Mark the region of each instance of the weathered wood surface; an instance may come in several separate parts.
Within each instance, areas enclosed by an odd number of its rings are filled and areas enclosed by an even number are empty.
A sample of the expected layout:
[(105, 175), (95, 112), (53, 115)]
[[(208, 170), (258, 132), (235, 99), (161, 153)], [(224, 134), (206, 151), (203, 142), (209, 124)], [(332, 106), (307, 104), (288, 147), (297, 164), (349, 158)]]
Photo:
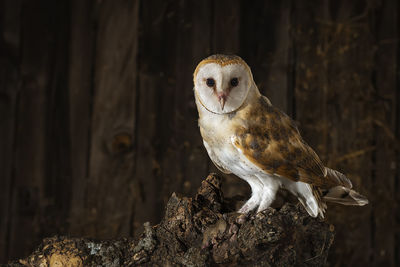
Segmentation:
[(173, 193), (167, 204), (164, 217), (160, 223), (152, 227), (146, 222), (143, 234), (135, 241), (128, 239), (101, 241), (95, 241), (88, 239), (71, 239), (63, 237), (56, 237), (45, 239), (38, 249), (29, 256), (8, 266), (72, 266), (76, 267), (85, 266), (104, 266), (108, 267), (127, 266), (215, 266), (219, 264), (226, 266), (323, 266), (326, 262), (329, 250), (334, 238), (334, 226), (310, 217), (298, 202), (297, 206), (287, 204), (278, 211), (272, 208), (252, 216), (242, 223), (236, 223), (237, 213), (226, 213), (233, 209), (226, 203), (221, 190), (221, 179), (213, 173), (203, 181), (194, 198), (181, 197)]
[[(0, 0), (0, 262), (23, 257), (46, 236), (57, 234), (103, 238), (137, 236), (145, 220), (157, 224), (163, 216), (163, 209), (172, 191), (193, 195), (201, 180), (211, 170), (215, 170), (204, 150), (197, 126), (197, 113), (193, 99), (192, 71), (200, 60), (212, 53), (235, 53), (241, 55), (251, 66), (257, 84), (273, 103), (296, 119), (303, 137), (318, 152), (325, 163), (348, 174), (359, 191), (369, 197), (371, 204), (363, 208), (329, 205), (327, 220), (336, 225), (337, 237), (331, 249), (328, 264), (334, 266), (345, 265), (400, 266), (399, 202), (400, 130), (399, 49), (399, 4), (396, 0), (346, 1), (262, 1), (162, 0), (136, 1), (100, 1)], [(249, 186), (233, 176), (224, 176), (224, 192), (229, 196), (248, 195)]]
[[(371, 34), (367, 15), (353, 20), (360, 10), (355, 9), (356, 2), (338, 1), (336, 13), (327, 7), (326, 2), (320, 1), (295, 3), (295, 27), (293, 28), (296, 53), (296, 70), (295, 85), (296, 117), (305, 140), (315, 149), (327, 166), (334, 168), (349, 174), (355, 188), (371, 200), (371, 204), (363, 208), (349, 207), (344, 208), (337, 205), (329, 205), (327, 218), (337, 226), (337, 237), (336, 248), (331, 254), (330, 260), (331, 264), (355, 266), (359, 265), (368, 266), (377, 252), (374, 248), (373, 231), (374, 218), (371, 212), (375, 203), (374, 192), (368, 193), (367, 188), (373, 188), (372, 180), (373, 160), (373, 123), (370, 119), (374, 112), (371, 108), (373, 88), (370, 80), (362, 77), (372, 77), (374, 61), (375, 41)], [(346, 156), (356, 152), (361, 154), (347, 160)], [(301, 16), (310, 8), (312, 4), (312, 13), (308, 16)], [(354, 249), (365, 253), (354, 253)]]
[(69, 115), (70, 159), (71, 167), (70, 172), (73, 191), (70, 197), (70, 225), (69, 232), (74, 235), (81, 235), (85, 234), (85, 221), (81, 219), (85, 217), (85, 211), (86, 191), (89, 173), (89, 168), (88, 164), (91, 132), (91, 116), (93, 85), (92, 81), (94, 69), (93, 65), (95, 45), (95, 21), (92, 12), (92, 1), (73, 0), (71, 3), (71, 9), (75, 12), (71, 12), (70, 23), (69, 67), (68, 85), (69, 83)]
[(20, 34), (19, 36), (20, 20), (19, 16), (20, 8), (20, 1), (15, 1), (7, 5), (0, 1), (2, 10), (7, 10), (8, 17), (4, 16), (0, 26), (0, 30), (2, 33), (0, 45), (0, 139), (0, 216), (4, 219), (0, 219), (0, 261), (4, 260), (8, 254), (8, 246), (10, 230), (10, 220), (12, 199), (13, 177), (13, 162), (15, 131), (17, 96), (19, 75), (18, 62), (18, 52), (20, 44)]
[(129, 232), (133, 206), (135, 199), (133, 174), (134, 176), (134, 153), (133, 148), (136, 129), (136, 92), (138, 32), (138, 19), (139, 1), (122, 1), (116, 5), (110, 1), (101, 1), (94, 5), (96, 20), (97, 21), (94, 57), (95, 64), (94, 68), (91, 123), (90, 152), (88, 165), (89, 171), (88, 181), (86, 185), (85, 214), (89, 228), (84, 233), (104, 238), (123, 235)]
[(70, 180), (67, 175), (69, 166), (68, 128), (66, 96), (68, 92), (66, 78), (67, 68), (65, 52), (68, 48), (68, 13), (63, 12), (68, 6), (66, 1), (61, 1), (56, 4), (51, 1), (32, 2), (10, 1), (2, 1), (3, 24), (6, 28), (2, 32), (1, 42), (4, 49), (1, 56), (13, 65), (3, 65), (10, 74), (4, 76), (5, 81), (17, 78), (14, 83), (6, 85), (9, 92), (8, 100), (2, 106), (5, 113), (11, 113), (7, 119), (13, 121), (4, 128), (4, 133), (11, 133), (9, 138), (1, 141), (14, 147), (7, 155), (10, 165), (1, 170), (13, 170), (0, 178), (5, 182), (4, 195), (9, 200), (1, 203), (9, 205), (0, 216), (7, 228), (5, 235), (1, 235), (2, 246), (1, 259), (17, 257), (22, 253), (29, 253), (29, 247), (36, 245), (42, 235), (47, 235), (55, 231), (65, 232), (68, 216), (68, 209), (71, 192)]

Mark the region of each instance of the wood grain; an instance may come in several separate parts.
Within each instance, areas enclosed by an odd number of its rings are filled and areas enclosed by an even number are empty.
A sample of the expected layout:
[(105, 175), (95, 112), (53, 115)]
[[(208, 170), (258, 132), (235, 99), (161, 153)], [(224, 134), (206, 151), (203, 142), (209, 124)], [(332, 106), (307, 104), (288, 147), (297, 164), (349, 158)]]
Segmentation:
[(93, 106), (91, 120), (91, 130), (89, 168), (89, 178), (85, 196), (86, 214), (88, 218), (88, 226), (86, 234), (103, 238), (128, 235), (130, 229), (129, 222), (132, 212), (131, 208), (135, 197), (133, 185), (134, 165), (134, 154), (133, 147), (135, 138), (136, 102), (137, 53), (138, 41), (138, 1), (121, 1), (117, 3), (106, 1), (96, 3), (95, 7), (98, 26), (96, 37), (96, 42), (93, 98)]
[[(290, 31), (291, 31), (290, 19), (291, 15), (291, 1), (274, 1), (253, 1), (244, 3), (242, 6), (244, 16), (241, 25), (240, 53), (250, 66), (258, 66), (252, 68), (253, 76), (258, 87), (261, 93), (268, 97), (273, 104), (287, 114), (292, 115), (292, 104), (289, 98), (293, 90), (292, 86), (289, 82), (290, 69), (291, 45)], [(273, 38), (274, 42), (269, 41)]]
[(70, 5), (72, 12), (70, 20), (69, 67), (69, 75), (68, 79), (69, 87), (68, 94), (69, 92), (69, 129), (71, 156), (70, 155), (71, 169), (71, 181), (72, 185), (70, 211), (70, 223), (69, 230), (71, 234), (76, 236), (83, 235), (88, 222), (84, 219), (86, 210), (85, 204), (89, 173), (88, 164), (90, 143), (93, 88), (93, 77), (95, 65), (94, 56), (96, 41), (96, 35), (95, 21), (92, 1), (87, 1), (73, 0)]
[(395, 94), (393, 90), (396, 86), (398, 73), (396, 71), (396, 67), (398, 55), (398, 45), (393, 38), (398, 38), (399, 29), (397, 24), (392, 22), (398, 21), (398, 13), (399, 3), (390, 1), (382, 1), (379, 7), (374, 23), (377, 46), (375, 61), (376, 67), (372, 76), (376, 95), (374, 103), (372, 107), (374, 111), (373, 117), (374, 127), (374, 133), (376, 149), (374, 152), (374, 160), (375, 167), (373, 171), (374, 179), (371, 186), (377, 190), (371, 191), (371, 199), (373, 203), (373, 210), (374, 230), (373, 234), (374, 242), (374, 264), (377, 266), (396, 266), (395, 258), (396, 250), (395, 244), (396, 224), (396, 216), (393, 216), (393, 210), (396, 210), (396, 193), (395, 189), (396, 177), (396, 153), (400, 148), (400, 142), (395, 139), (396, 115), (396, 105), (398, 105)]
[[(140, 197), (135, 203), (134, 208), (135, 212), (133, 221), (134, 223), (135, 234), (139, 234), (141, 225), (146, 221), (155, 222), (160, 218), (163, 196), (161, 193), (167, 182), (162, 179), (161, 159), (167, 145), (170, 145), (168, 139), (161, 141), (164, 131), (166, 137), (170, 135), (171, 126), (169, 125), (172, 118), (163, 117), (163, 107), (167, 115), (173, 110), (167, 106), (162, 107), (163, 97), (167, 97), (172, 86), (167, 87), (172, 81), (171, 77), (166, 75), (168, 70), (169, 76), (174, 66), (169, 64), (168, 59), (168, 53), (174, 54), (174, 50), (170, 51), (166, 49), (167, 41), (173, 42), (173, 35), (169, 38), (168, 34), (174, 34), (166, 29), (167, 25), (172, 23), (173, 17), (177, 15), (173, 9), (168, 9), (172, 1), (166, 1), (162, 3), (158, 4), (154, 1), (146, 1), (141, 3), (141, 37), (139, 45), (139, 61), (138, 94), (140, 101), (137, 102), (137, 121), (140, 126), (136, 131), (137, 135), (136, 146), (137, 155), (136, 160), (135, 176), (137, 183), (137, 188)], [(157, 65), (152, 63), (157, 61)], [(172, 61), (175, 57), (171, 57)]]
[[(16, 54), (19, 64), (18, 68), (20, 77), (16, 84), (18, 88), (17, 92), (15, 138), (13, 142), (14, 150), (12, 155), (13, 183), (10, 187), (11, 198), (11, 209), (9, 214), (8, 253), (7, 258), (30, 253), (30, 248), (38, 244), (41, 235), (48, 235), (55, 231), (64, 233), (68, 215), (69, 192), (68, 175), (69, 168), (67, 135), (63, 134), (67, 128), (65, 124), (65, 115), (66, 105), (64, 95), (67, 91), (65, 82), (66, 64), (65, 51), (66, 47), (68, 14), (63, 11), (66, 7), (66, 1), (61, 1), (56, 5), (50, 1), (40, 1), (35, 3), (29, 2), (22, 2), (17, 14), (21, 14), (21, 21), (19, 30), (20, 46)], [(18, 33), (8, 37), (18, 44)]]
[(16, 110), (17, 102), (19, 73), (18, 62), (18, 53), (20, 46), (20, 40), (19, 36), (20, 26), (20, 20), (19, 13), (21, 9), (21, 5), (20, 1), (0, 1), (1, 16), (3, 19), (0, 25), (0, 31), (2, 34), (0, 40), (0, 75), (0, 169), (0, 242), (0, 262), (6, 261), (10, 245), (9, 241), (12, 216), (12, 190), (14, 186), (13, 181), (13, 161), (15, 138)]
[[(371, 77), (374, 58), (374, 41), (369, 33), (370, 29), (366, 16), (355, 22), (352, 18), (364, 10), (365, 6), (343, 1), (337, 4), (337, 10), (331, 9), (327, 2), (312, 1), (295, 4), (295, 45), (297, 58), (295, 98), (296, 104), (296, 117), (300, 124), (299, 128), (304, 138), (316, 151), (327, 166), (337, 169), (345, 174), (351, 179), (356, 190), (370, 198), (367, 189), (371, 188), (373, 163), (371, 150), (347, 161), (336, 163), (335, 159), (349, 153), (370, 147), (373, 143), (373, 124), (368, 118), (371, 114), (369, 98), (372, 92), (371, 80), (360, 77)], [(328, 205), (327, 219), (334, 224), (337, 232), (336, 240), (329, 258), (336, 265), (366, 265), (370, 264), (373, 253), (372, 249), (373, 241), (370, 235), (373, 227), (371, 220), (372, 203), (364, 208), (333, 205)], [(311, 16), (302, 16), (306, 10)]]

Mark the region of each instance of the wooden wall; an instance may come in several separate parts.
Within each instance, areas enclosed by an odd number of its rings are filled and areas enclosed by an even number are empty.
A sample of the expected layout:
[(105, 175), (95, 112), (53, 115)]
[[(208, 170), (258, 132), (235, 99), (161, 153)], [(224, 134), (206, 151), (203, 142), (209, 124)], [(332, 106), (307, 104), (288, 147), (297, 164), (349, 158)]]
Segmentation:
[[(256, 83), (274, 104), (296, 119), (306, 141), (316, 150), (327, 165), (347, 173), (358, 190), (370, 199), (371, 204), (363, 208), (329, 205), (327, 220), (335, 225), (337, 236), (328, 261), (330, 266), (400, 266), (400, 260), (400, 162), (399, 5), (396, 0), (301, 0), (264, 1), (224, 0), (142, 0), (58, 0), (0, 0), (0, 263), (27, 255), (44, 237), (56, 234), (102, 238), (136, 236), (145, 221), (158, 222), (162, 216), (165, 202), (174, 191), (191, 196), (209, 171), (215, 171), (203, 147), (197, 125), (197, 113), (192, 92), (192, 71), (201, 59), (213, 53), (233, 53), (241, 55), (252, 68)], [(238, 178), (227, 176), (224, 187), (227, 195), (245, 194), (249, 189)]]

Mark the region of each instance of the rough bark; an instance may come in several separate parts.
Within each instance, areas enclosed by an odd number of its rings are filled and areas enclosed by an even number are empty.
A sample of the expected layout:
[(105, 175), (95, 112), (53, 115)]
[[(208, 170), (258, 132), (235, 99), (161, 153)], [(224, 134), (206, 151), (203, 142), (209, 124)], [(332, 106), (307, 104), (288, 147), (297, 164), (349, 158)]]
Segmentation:
[(328, 251), (334, 239), (333, 226), (316, 219), (311, 218), (300, 205), (285, 204), (280, 210), (270, 208), (263, 212), (251, 216), (243, 222), (237, 223), (237, 214), (232, 212), (227, 200), (223, 197), (221, 189), (221, 179), (212, 173), (203, 182), (194, 198), (180, 197), (174, 193), (169, 200), (163, 220), (158, 225), (152, 226), (146, 222), (144, 232), (138, 240), (125, 239), (105, 241), (97, 241), (81, 238), (53, 237), (44, 240), (37, 250), (27, 258), (11, 264), (8, 266), (129, 266), (146, 265), (153, 266), (157, 265), (166, 266), (211, 266), (215, 265), (244, 266), (323, 266), (326, 262)]

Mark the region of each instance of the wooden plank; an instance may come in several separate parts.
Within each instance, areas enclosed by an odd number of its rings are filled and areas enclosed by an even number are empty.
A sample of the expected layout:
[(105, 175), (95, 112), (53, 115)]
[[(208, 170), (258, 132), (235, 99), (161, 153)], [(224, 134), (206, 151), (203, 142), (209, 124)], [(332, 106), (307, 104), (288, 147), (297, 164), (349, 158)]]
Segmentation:
[[(181, 154), (184, 147), (182, 141), (183, 126), (181, 116), (181, 109), (177, 106), (183, 106), (183, 93), (177, 90), (177, 86), (178, 80), (184, 79), (180, 74), (176, 74), (179, 49), (180, 38), (182, 34), (179, 30), (179, 24), (183, 22), (181, 18), (180, 5), (182, 1), (166, 1), (164, 12), (162, 19), (161, 33), (160, 37), (163, 41), (158, 48), (163, 55), (157, 64), (155, 60), (151, 63), (159, 65), (156, 68), (161, 75), (156, 79), (158, 92), (156, 94), (159, 99), (155, 112), (156, 116), (155, 130), (157, 134), (155, 137), (156, 143), (154, 160), (160, 168), (156, 174), (158, 191), (159, 195), (153, 208), (156, 213), (153, 214), (158, 217), (157, 220), (161, 219), (163, 207), (165, 206), (170, 196), (174, 191), (179, 192), (183, 184), (184, 175), (182, 167), (182, 162)], [(161, 92), (159, 88), (163, 88)]]
[(213, 43), (213, 53), (228, 54), (237, 54), (239, 51), (240, 39), (240, 13), (241, 9), (239, 0), (220, 0), (218, 1), (213, 1), (214, 6), (213, 9)]
[[(204, 37), (211, 34), (210, 21), (211, 16), (207, 7), (212, 7), (210, 2), (203, 2), (203, 9), (197, 9), (196, 3), (192, 0), (188, 1), (171, 2), (178, 5), (168, 5), (177, 12), (166, 23), (163, 33), (173, 37), (165, 45), (164, 49), (171, 50), (168, 63), (169, 67), (163, 66), (160, 71), (164, 72), (167, 86), (165, 86), (166, 94), (162, 96), (161, 106), (166, 107), (156, 116), (167, 123), (159, 130), (164, 132), (160, 140), (160, 149), (163, 155), (159, 158), (161, 169), (161, 180), (165, 181), (162, 188), (162, 202), (164, 207), (172, 192), (179, 192), (192, 195), (208, 172), (208, 159), (204, 149), (197, 125), (197, 110), (194, 103), (192, 75), (196, 64), (195, 60), (205, 56), (211, 42), (205, 42), (201, 45), (196, 43), (200, 38), (193, 34), (192, 27), (202, 27), (202, 39), (209, 39)], [(192, 48), (195, 43), (196, 49)]]
[(395, 259), (395, 236), (396, 232), (395, 217), (393, 213), (397, 206), (395, 200), (396, 158), (396, 149), (400, 149), (400, 141), (395, 139), (396, 123), (396, 88), (398, 71), (397, 67), (398, 47), (398, 25), (393, 22), (398, 20), (398, 1), (382, 1), (375, 14), (377, 14), (375, 22), (375, 34), (377, 42), (376, 59), (376, 66), (374, 76), (375, 87), (376, 93), (374, 107), (374, 126), (376, 143), (375, 158), (375, 178), (372, 183), (371, 200), (373, 207), (374, 233), (373, 266), (396, 266)]
[(50, 11), (46, 20), (50, 37), (48, 43), (50, 48), (49, 60), (47, 68), (47, 73), (49, 82), (46, 88), (46, 111), (45, 124), (46, 130), (45, 135), (46, 171), (43, 184), (42, 201), (41, 207), (43, 210), (41, 214), (41, 236), (51, 236), (55, 234), (64, 235), (67, 231), (69, 212), (71, 188), (70, 169), (70, 146), (68, 132), (69, 132), (68, 95), (68, 52), (69, 30), (69, 1), (65, 0), (56, 2), (47, 1), (42, 4), (50, 9)]
[[(160, 171), (160, 167), (158, 163), (155, 159), (155, 144), (156, 132), (155, 109), (157, 98), (157, 89), (156, 82), (152, 75), (146, 73), (145, 71), (140, 70), (138, 93), (140, 97), (140, 101), (138, 101), (137, 120), (137, 125), (140, 125), (136, 133), (136, 142), (135, 150), (138, 155), (135, 160), (135, 187), (140, 197), (136, 200), (134, 207), (134, 213), (132, 221), (132, 234), (137, 235), (141, 233), (139, 229), (142, 227), (143, 223), (147, 221), (156, 222), (160, 216), (161, 196), (158, 194), (161, 187), (160, 183), (156, 178)], [(157, 207), (158, 211), (154, 211)]]
[(9, 234), (11, 223), (11, 190), (13, 186), (13, 176), (12, 172), (13, 166), (14, 139), (15, 135), (16, 112), (18, 84), (19, 75), (17, 58), (20, 45), (20, 17), (21, 1), (0, 1), (1, 18), (0, 27), (0, 47), (3, 47), (0, 51), (0, 130), (0, 168), (0, 256), (0, 262), (4, 263), (8, 261), (9, 239)]
[(183, 176), (179, 171), (180, 162), (177, 150), (179, 143), (174, 140), (175, 126), (175, 104), (174, 87), (176, 83), (175, 70), (177, 47), (176, 48), (178, 5), (178, 1), (165, 1), (161, 3), (155, 0), (142, 2), (141, 11), (141, 22), (140, 63), (138, 114), (138, 123), (136, 148), (137, 154), (135, 175), (141, 198), (135, 204), (135, 216), (133, 220), (135, 233), (140, 233), (139, 229), (144, 222), (156, 223), (161, 219), (164, 202), (169, 196), (174, 187)]
[(95, 75), (92, 118), (89, 169), (89, 177), (86, 195), (87, 214), (89, 227), (85, 231), (88, 235), (100, 238), (106, 238), (120, 236), (126, 236), (130, 231), (131, 208), (134, 202), (135, 194), (133, 186), (134, 162), (134, 153), (133, 148), (135, 137), (136, 84), (137, 70), (138, 24), (138, 1), (106, 1), (97, 3), (98, 17), (98, 27), (95, 60)]
[[(15, 142), (15, 170), (14, 183), (11, 189), (12, 195), (12, 201), (9, 234), (9, 247), (8, 256), (12, 259), (28, 255), (33, 246), (39, 243), (39, 234), (40, 228), (38, 215), (40, 211), (40, 195), (43, 191), (45, 172), (45, 137), (46, 87), (48, 83), (47, 69), (48, 65), (48, 54), (44, 55), (39, 53), (46, 45), (46, 20), (46, 16), (40, 16), (39, 7), (25, 2), (22, 7), (21, 33), (23, 37), (21, 52), (21, 78), (23, 82), (18, 96), (16, 137)], [(36, 38), (40, 35), (44, 38)]]
[[(327, 1), (296, 1), (294, 11), (294, 37), (296, 53), (296, 77), (295, 84), (296, 114), (303, 137), (317, 152), (328, 166), (339, 170), (347, 174), (352, 180), (357, 191), (370, 197), (373, 193), (371, 185), (372, 164), (373, 124), (367, 117), (371, 116), (370, 104), (372, 100), (367, 97), (371, 95), (371, 77), (374, 58), (374, 41), (370, 33), (368, 21), (370, 12), (355, 20), (351, 18), (363, 12), (366, 4), (362, 3), (343, 1), (337, 3), (338, 12), (333, 12)], [(369, 265), (372, 246), (371, 230), (372, 226), (370, 222), (372, 205), (364, 207), (347, 207), (336, 205), (328, 205), (327, 220), (335, 225), (336, 233), (335, 242), (330, 253), (330, 261), (338, 266)], [(355, 151), (363, 151), (358, 157), (342, 157)], [(341, 12), (341, 10), (350, 10), (351, 12)]]
[(85, 214), (86, 210), (85, 205), (85, 193), (87, 189), (89, 148), (89, 139), (91, 123), (91, 107), (93, 83), (94, 60), (95, 32), (95, 27), (92, 1), (73, 0), (70, 5), (71, 13), (71, 30), (69, 72), (69, 110), (71, 155), (70, 159), (71, 165), (71, 176), (72, 184), (69, 234), (77, 236), (84, 235), (86, 227), (88, 227)]
[(63, 46), (66, 42), (67, 32), (67, 22), (66, 1), (55, 3), (51, 1), (23, 2), (21, 9), (21, 22), (20, 75), (20, 88), (17, 98), (16, 117), (17, 121), (14, 146), (14, 166), (13, 184), (10, 189), (12, 195), (11, 199), (8, 258), (25, 257), (40, 241), (42, 235), (49, 235), (57, 232), (62, 234), (67, 215), (65, 211), (69, 201), (68, 196), (68, 160), (63, 159), (64, 155), (68, 156), (64, 133), (66, 121), (63, 112), (65, 98), (62, 93), (66, 92), (65, 72), (66, 59)]
[(275, 106), (288, 113), (291, 113), (291, 103), (289, 99), (290, 90), (293, 90), (288, 82), (290, 68), (289, 63), (289, 57), (291, 54), (290, 21), (291, 1), (286, 0), (282, 1), (253, 1), (244, 3), (241, 10), (243, 19), (241, 26), (241, 38), (240, 49), (241, 55), (245, 58), (252, 69), (253, 75), (260, 92), (267, 96)]
[[(400, 75), (397, 75), (396, 94), (396, 106), (394, 107), (396, 116), (395, 121), (395, 136), (396, 140), (400, 140)], [(400, 151), (398, 148), (395, 155), (396, 169), (394, 191), (395, 189), (395, 197), (394, 201), (397, 203), (400, 203), (400, 164), (399, 166), (400, 158)], [(395, 266), (400, 266), (400, 233), (398, 230), (395, 234), (394, 255), (394, 260)], [(396, 217), (395, 222), (397, 226), (400, 225), (400, 208), (398, 205), (395, 210)], [(400, 62), (400, 51), (398, 51), (397, 56), (397, 70), (399, 70)], [(400, 27), (400, 12), (398, 12), (397, 19), (397, 27)], [(396, 9), (399, 11), (400, 8)]]
[[(395, 87), (396, 92), (395, 97), (395, 107), (392, 108), (395, 110), (395, 127), (394, 132), (396, 140), (399, 141), (400, 139), (400, 75), (397, 73), (397, 83)], [(400, 203), (400, 149), (397, 149), (395, 155), (395, 164), (396, 162), (395, 169), (395, 178), (394, 189), (395, 197), (393, 201), (396, 203)], [(400, 266), (400, 230), (395, 232), (394, 257), (394, 266)], [(395, 211), (395, 224), (397, 228), (400, 224), (400, 208), (397, 204)], [(398, 30), (400, 26), (400, 6), (398, 3), (397, 10), (397, 15), (396, 26)], [(397, 60), (396, 64), (397, 72), (399, 72), (400, 68), (400, 51), (397, 49)], [(399, 38), (399, 34), (397, 31), (397, 38)]]

